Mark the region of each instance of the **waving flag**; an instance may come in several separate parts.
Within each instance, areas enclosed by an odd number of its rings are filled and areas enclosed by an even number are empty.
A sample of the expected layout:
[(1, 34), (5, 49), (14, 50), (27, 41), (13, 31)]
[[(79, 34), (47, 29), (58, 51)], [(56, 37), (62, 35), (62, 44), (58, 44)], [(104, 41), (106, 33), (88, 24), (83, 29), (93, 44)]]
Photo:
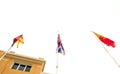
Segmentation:
[(20, 43), (24, 44), (24, 42), (23, 35), (20, 35), (18, 36), (13, 39), (13, 42), (11, 46), (12, 48), (13, 46), (17, 41), (17, 49)]
[(61, 39), (60, 38), (60, 34), (58, 34), (57, 43), (58, 44), (57, 48), (56, 52), (57, 50), (57, 53), (61, 53), (61, 54), (65, 55), (65, 51), (63, 46), (62, 43)]
[(115, 42), (108, 38), (101, 35), (97, 33), (93, 32), (99, 40), (108, 46), (112, 46), (114, 49), (115, 45)]

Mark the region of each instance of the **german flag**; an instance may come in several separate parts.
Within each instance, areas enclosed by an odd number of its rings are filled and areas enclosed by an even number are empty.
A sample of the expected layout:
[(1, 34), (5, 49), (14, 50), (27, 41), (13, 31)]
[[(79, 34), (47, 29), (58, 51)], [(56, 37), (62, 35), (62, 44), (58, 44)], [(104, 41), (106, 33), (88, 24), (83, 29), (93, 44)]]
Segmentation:
[(112, 46), (114, 48), (116, 46), (114, 41), (108, 38), (101, 35), (97, 33), (93, 32), (99, 40), (108, 46)]
[(24, 44), (24, 42), (23, 35), (20, 35), (18, 36), (13, 39), (13, 42), (11, 46), (12, 48), (13, 46), (17, 41), (17, 49), (20, 43)]

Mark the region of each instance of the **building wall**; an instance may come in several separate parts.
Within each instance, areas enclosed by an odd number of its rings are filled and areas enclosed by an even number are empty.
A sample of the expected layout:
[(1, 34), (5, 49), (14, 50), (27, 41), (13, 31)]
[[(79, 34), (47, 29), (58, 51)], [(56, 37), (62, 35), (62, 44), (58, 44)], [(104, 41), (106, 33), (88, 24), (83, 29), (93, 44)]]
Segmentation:
[[(4, 57), (0, 62), (0, 74), (41, 74), (39, 73), (43, 72), (45, 64), (45, 62), (41, 63), (35, 63), (33, 59), (33, 62), (31, 62), (28, 60), (23, 60), (18, 58), (16, 59), (17, 58)], [(23, 64), (27, 64), (32, 66), (30, 72), (27, 72), (18, 70), (12, 69), (12, 67), (14, 63), (15, 62), (22, 63)], [(3, 55), (3, 52), (0, 52), (0, 58), (2, 53)]]

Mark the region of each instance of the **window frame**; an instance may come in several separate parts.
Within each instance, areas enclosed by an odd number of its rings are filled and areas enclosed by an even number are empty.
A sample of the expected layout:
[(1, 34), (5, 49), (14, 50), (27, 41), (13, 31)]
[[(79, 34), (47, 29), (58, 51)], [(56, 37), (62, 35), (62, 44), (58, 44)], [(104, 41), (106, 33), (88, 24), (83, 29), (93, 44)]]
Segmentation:
[[(17, 62), (13, 62), (12, 66), (11, 64), (11, 69), (22, 71), (26, 72), (30, 72), (32, 67), (33, 66), (28, 64)], [(17, 64), (19, 65), (15, 68), (14, 69), (15, 64)], [(23, 69), (21, 69), (22, 67), (20, 66), (24, 66)], [(29, 68), (28, 69), (28, 67), (29, 67)]]

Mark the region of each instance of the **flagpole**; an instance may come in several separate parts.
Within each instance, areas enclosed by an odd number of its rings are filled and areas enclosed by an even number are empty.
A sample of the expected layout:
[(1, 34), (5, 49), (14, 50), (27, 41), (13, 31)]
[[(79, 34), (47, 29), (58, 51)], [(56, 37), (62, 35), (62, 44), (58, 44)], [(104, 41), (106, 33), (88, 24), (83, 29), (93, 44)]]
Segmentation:
[(0, 61), (3, 59), (10, 50), (12, 47), (10, 47), (3, 55), (0, 59)]
[(56, 74), (58, 74), (58, 53), (56, 51)]
[[(120, 69), (120, 66), (116, 59), (113, 57), (105, 47), (104, 45), (99, 42), (101, 41), (98, 41), (98, 38), (97, 40), (102, 46), (108, 54), (116, 64)], [(91, 31), (92, 33), (94, 32), (92, 31)]]
[(120, 66), (116, 59), (112, 56), (106, 48), (102, 45), (102, 46), (108, 54), (113, 60), (120, 69)]
[[(56, 51), (56, 68), (56, 74), (58, 74), (58, 51)], [(59, 34), (59, 29), (57, 29), (57, 34)], [(55, 49), (57, 50), (59, 48)], [(58, 26), (58, 28), (59, 28), (59, 27)]]

